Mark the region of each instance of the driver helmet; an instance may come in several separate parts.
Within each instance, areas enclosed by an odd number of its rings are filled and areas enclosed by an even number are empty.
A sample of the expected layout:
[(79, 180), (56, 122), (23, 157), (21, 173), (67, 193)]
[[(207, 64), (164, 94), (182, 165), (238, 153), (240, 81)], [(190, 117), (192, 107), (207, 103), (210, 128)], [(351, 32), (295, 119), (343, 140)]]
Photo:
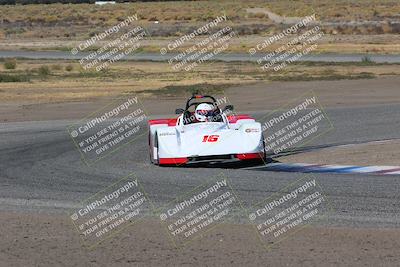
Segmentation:
[(195, 114), (196, 119), (200, 122), (204, 122), (208, 121), (208, 117), (212, 117), (214, 108), (213, 105), (205, 103), (201, 103), (196, 107)]

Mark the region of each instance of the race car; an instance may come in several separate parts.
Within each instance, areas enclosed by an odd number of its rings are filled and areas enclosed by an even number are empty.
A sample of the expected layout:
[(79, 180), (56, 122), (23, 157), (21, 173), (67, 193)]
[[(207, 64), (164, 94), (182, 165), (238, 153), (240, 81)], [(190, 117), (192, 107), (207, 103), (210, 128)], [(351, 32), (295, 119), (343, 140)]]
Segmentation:
[(185, 165), (195, 163), (210, 163), (240, 161), (260, 161), (265, 160), (265, 145), (260, 123), (248, 115), (241, 115), (233, 114), (233, 105), (227, 105), (221, 110), (218, 102), (214, 97), (207, 95), (194, 95), (187, 100), (185, 109), (176, 109), (175, 113), (179, 115), (177, 118), (155, 119), (148, 121), (149, 125), (149, 151), (151, 163), (158, 165)]

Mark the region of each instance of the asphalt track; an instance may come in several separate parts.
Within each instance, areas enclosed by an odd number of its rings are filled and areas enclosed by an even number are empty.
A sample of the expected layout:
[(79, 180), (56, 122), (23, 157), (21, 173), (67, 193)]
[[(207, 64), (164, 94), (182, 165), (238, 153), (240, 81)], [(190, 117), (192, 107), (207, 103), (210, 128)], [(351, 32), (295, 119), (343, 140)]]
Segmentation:
[[(32, 210), (40, 212), (64, 212), (78, 206), (81, 201), (108, 186), (122, 177), (133, 172), (139, 179), (155, 207), (160, 207), (184, 192), (188, 191), (222, 173), (228, 177), (234, 189), (247, 209), (256, 203), (278, 191), (290, 182), (302, 177), (306, 174), (222, 168), (196, 168), (158, 167), (149, 165), (146, 136), (141, 137), (130, 145), (109, 156), (92, 166), (87, 166), (80, 160), (80, 156), (67, 133), (66, 128), (72, 121), (57, 121), (17, 122), (0, 124), (0, 210)], [(400, 197), (398, 193), (400, 186), (400, 176), (359, 175), (355, 174), (322, 174), (313, 174), (327, 195), (331, 208), (324, 220), (318, 222), (323, 225), (364, 227), (400, 227)], [(313, 149), (323, 146), (333, 146), (341, 144), (400, 138), (400, 104), (352, 108), (332, 108), (326, 110), (336, 128), (303, 149)], [(247, 222), (245, 214), (243, 214), (241, 223)], [(253, 115), (259, 116), (262, 112)]]

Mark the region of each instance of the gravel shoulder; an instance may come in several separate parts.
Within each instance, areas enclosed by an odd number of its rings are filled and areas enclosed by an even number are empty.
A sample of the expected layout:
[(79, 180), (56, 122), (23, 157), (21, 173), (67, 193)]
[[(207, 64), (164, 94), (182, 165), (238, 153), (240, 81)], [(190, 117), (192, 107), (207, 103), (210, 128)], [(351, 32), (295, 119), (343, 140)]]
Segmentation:
[(395, 266), (400, 264), (400, 260), (398, 248), (400, 244), (400, 229), (371, 229), (331, 228), (327, 227), (321, 228), (309, 226), (267, 250), (261, 246), (252, 226), (246, 225), (222, 225), (181, 249), (174, 248), (165, 231), (156, 220), (148, 220), (132, 226), (121, 232), (114, 238), (106, 240), (93, 250), (87, 250), (81, 246), (78, 233), (73, 229), (70, 220), (67, 216), (55, 214), (56, 215), (0, 212), (1, 228), (3, 242), (0, 243), (0, 261), (7, 266), (24, 266), (29, 265), (52, 266), (59, 265), (80, 266), (108, 266), (117, 264), (121, 266), (175, 266), (180, 265), (203, 266), (298, 266), (367, 266)]

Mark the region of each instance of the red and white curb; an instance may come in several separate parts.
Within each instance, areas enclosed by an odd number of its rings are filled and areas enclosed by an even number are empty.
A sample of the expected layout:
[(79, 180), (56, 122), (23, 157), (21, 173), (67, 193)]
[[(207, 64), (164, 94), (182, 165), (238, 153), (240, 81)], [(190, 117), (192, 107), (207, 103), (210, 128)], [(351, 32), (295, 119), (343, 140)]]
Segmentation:
[[(302, 163), (272, 163), (266, 165), (259, 169), (270, 171), (295, 172), (318, 173), (354, 173), (367, 174), (390, 175), (400, 175), (400, 166), (365, 166), (343, 165), (325, 165)], [(248, 168), (251, 169), (257, 169), (255, 168)]]

